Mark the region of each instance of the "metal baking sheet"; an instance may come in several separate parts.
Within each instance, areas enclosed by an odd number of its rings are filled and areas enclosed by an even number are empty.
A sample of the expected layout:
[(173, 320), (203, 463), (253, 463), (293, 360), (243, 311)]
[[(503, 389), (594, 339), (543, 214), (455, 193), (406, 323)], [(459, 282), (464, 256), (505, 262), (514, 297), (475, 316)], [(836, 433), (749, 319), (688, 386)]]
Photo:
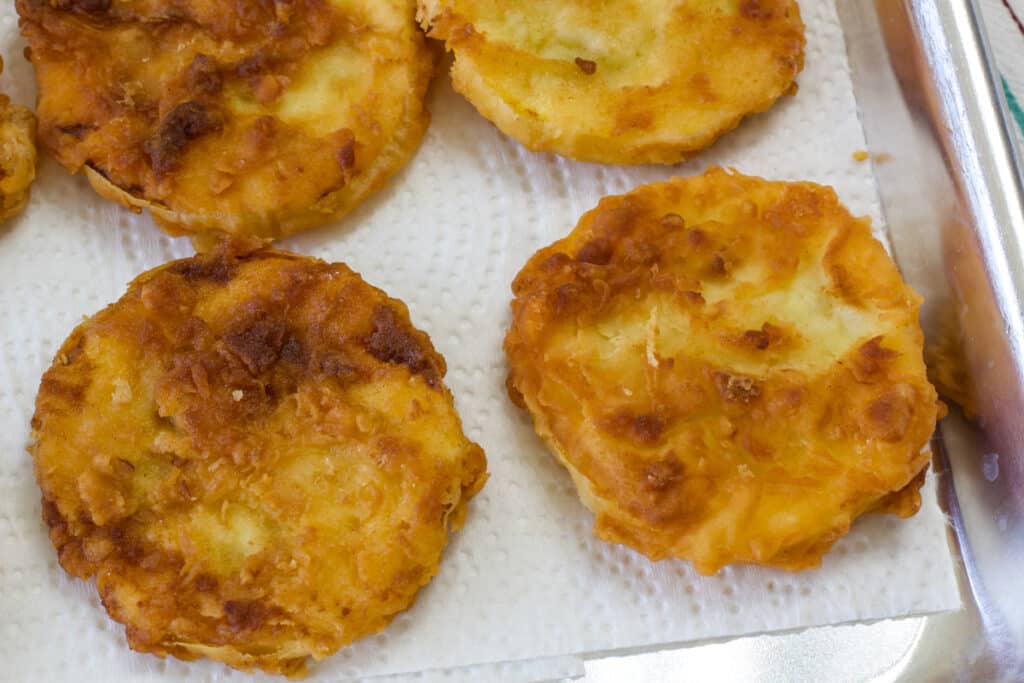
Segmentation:
[[(964, 611), (934, 617), (809, 630), (798, 634), (763, 636), (628, 657), (595, 655), (584, 662), (586, 681), (734, 680), (783, 681), (805, 680), (1024, 681), (1024, 582), (1016, 574), (1024, 558), (1024, 460), (1024, 329), (1018, 308), (1024, 286), (1024, 194), (1020, 161), (1014, 158), (976, 7), (971, 0), (837, 0), (862, 120), (871, 152), (885, 152), (891, 160), (874, 166), (894, 251), (907, 278), (930, 302), (923, 312), (923, 326), (933, 339), (943, 311), (956, 310), (965, 331), (974, 375), (985, 389), (980, 430), (953, 415), (943, 423), (935, 443), (943, 506), (951, 519), (950, 534), (960, 560)], [(572, 663), (559, 660), (509, 668), (502, 680), (521, 681), (563, 676)], [(443, 676), (446, 681), (481, 680), (477, 672), (466, 670)], [(551, 674), (529, 673), (550, 666)]]
[(907, 280), (927, 298), (921, 322), (930, 341), (943, 332), (941, 321), (948, 316), (958, 321), (970, 373), (980, 398), (977, 425), (970, 424), (955, 410), (941, 423), (934, 444), (942, 507), (948, 516), (965, 608), (955, 613), (867, 625), (814, 629), (795, 634), (744, 639), (668, 652), (586, 661), (587, 683), (627, 680), (664, 681), (680, 679), (728, 681), (1024, 681), (1024, 399), (1024, 322), (1020, 313), (1024, 290), (1024, 166), (1012, 142), (1011, 123), (976, 3), (972, 0), (838, 0), (860, 116), (871, 153), (885, 155), (873, 164), (895, 255)]

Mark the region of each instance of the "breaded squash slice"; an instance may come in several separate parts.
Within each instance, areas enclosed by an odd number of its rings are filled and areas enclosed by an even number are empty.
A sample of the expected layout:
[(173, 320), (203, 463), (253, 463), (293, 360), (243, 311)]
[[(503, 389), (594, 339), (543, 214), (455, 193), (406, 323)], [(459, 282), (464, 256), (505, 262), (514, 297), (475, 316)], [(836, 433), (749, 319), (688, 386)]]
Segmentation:
[(418, 145), (429, 120), (423, 101), (436, 59), (415, 24), (413, 0), (185, 0), (173, 3), (118, 0), (17, 0), (21, 31), (28, 41), (39, 88), (38, 108), (40, 141), (71, 173), (84, 172), (99, 194), (130, 207), (149, 209), (159, 227), (172, 234), (199, 235), (198, 244), (205, 247), (224, 235), (277, 238), (331, 221), (350, 211), (406, 163)]
[(419, 19), (430, 36), (442, 40), (454, 55), (452, 74), (454, 85), (488, 120), (531, 150), (552, 152), (578, 160), (619, 164), (674, 164), (709, 146), (722, 134), (736, 127), (745, 116), (768, 109), (783, 95), (794, 91), (794, 80), (803, 67), (804, 28), (796, 0), (542, 0), (419, 0)]
[(864, 513), (882, 511), (910, 517), (921, 505), (918, 492), (931, 456), (924, 448), (933, 432), (941, 407), (926, 374), (918, 315), (921, 298), (903, 281), (893, 261), (870, 231), (869, 220), (854, 218), (829, 188), (808, 183), (773, 182), (713, 168), (704, 175), (644, 186), (626, 195), (604, 198), (569, 236), (536, 253), (514, 280), (513, 322), (505, 340), (511, 397), (531, 413), (536, 430), (571, 474), (584, 503), (596, 514), (595, 535), (637, 549), (652, 559), (683, 558), (707, 575), (731, 563), (753, 563), (797, 570), (818, 566), (824, 553)]
[(444, 379), (445, 363), (424, 333), (411, 326), (405, 306), (369, 285), (347, 267), (232, 240), (209, 253), (167, 264), (136, 278), (122, 298), (75, 328), (43, 377), (32, 422), (34, 442), (30, 449), (42, 495), (43, 515), (62, 567), (74, 577), (93, 578), (109, 616), (125, 625), (129, 645), (135, 650), (190, 660), (202, 656), (242, 669), (301, 676), (308, 658), (323, 659), (350, 642), (383, 629), (435, 575), (450, 532), (462, 526), (468, 501), (486, 481), (484, 451), (465, 437)]

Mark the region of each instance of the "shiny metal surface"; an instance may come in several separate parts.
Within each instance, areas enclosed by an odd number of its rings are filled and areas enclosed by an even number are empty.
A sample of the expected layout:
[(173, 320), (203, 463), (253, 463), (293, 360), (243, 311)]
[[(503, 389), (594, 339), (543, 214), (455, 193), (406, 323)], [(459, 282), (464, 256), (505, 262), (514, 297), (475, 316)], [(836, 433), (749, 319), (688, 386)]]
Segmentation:
[(978, 8), (969, 0), (841, 1), (857, 100), (870, 149), (887, 150), (894, 159), (875, 168), (896, 256), (908, 279), (930, 300), (921, 320), (930, 339), (950, 332), (941, 324), (944, 318), (958, 321), (970, 373), (978, 393), (979, 430), (955, 416), (942, 422), (936, 444), (943, 475), (943, 503), (952, 523), (963, 562), (964, 613), (928, 619), (904, 679), (1021, 680), (1024, 676), (1024, 581), (1018, 568), (1024, 565), (1024, 320), (1021, 313), (1024, 271), (1024, 173), (1011, 142), (1009, 117), (988, 51)]
[(934, 444), (942, 505), (950, 517), (951, 539), (961, 558), (961, 590), (966, 607), (957, 613), (868, 625), (815, 629), (791, 635), (765, 636), (665, 652), (586, 661), (588, 683), (635, 680), (816, 681), (1024, 681), (1024, 318), (1024, 173), (1011, 142), (1009, 118), (987, 48), (979, 12), (972, 0), (838, 0), (861, 119), (871, 152), (888, 154), (888, 161), (874, 165), (894, 252), (907, 279), (927, 298), (921, 323), (932, 342), (958, 323), (970, 372), (979, 396), (977, 428), (955, 413), (942, 422)]

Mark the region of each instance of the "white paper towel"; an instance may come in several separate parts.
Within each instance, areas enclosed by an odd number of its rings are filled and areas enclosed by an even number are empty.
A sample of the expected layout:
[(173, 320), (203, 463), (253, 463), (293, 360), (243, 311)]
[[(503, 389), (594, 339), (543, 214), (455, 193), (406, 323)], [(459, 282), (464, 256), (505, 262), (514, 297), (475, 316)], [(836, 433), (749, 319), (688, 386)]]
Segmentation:
[[(567, 233), (600, 196), (717, 163), (778, 179), (808, 179), (833, 185), (855, 213), (871, 215), (880, 225), (880, 211), (870, 167), (850, 159), (864, 144), (853, 100), (840, 27), (830, 0), (803, 0), (809, 46), (799, 94), (742, 126), (701, 157), (679, 168), (627, 168), (582, 164), (528, 152), (500, 134), (440, 79), (430, 98), (434, 120), (416, 160), (385, 189), (343, 222), (287, 240), (284, 248), (349, 264), (369, 281), (408, 303), (414, 323), (428, 332), (449, 363), (448, 379), (469, 435), (487, 450), (492, 478), (471, 506), (466, 528), (453, 539), (437, 578), (390, 628), (313, 667), (311, 679), (317, 681), (656, 645), (955, 609), (960, 603), (932, 480), (925, 485), (923, 510), (910, 521), (878, 516), (865, 519), (827, 556), (823, 569), (795, 574), (750, 567), (728, 568), (713, 578), (700, 577), (683, 561), (652, 563), (636, 553), (591, 538), (591, 517), (578, 501), (570, 479), (536, 438), (527, 419), (505, 397), (501, 342), (508, 323), (509, 284), (532, 252)], [(128, 281), (147, 268), (191, 253), (188, 241), (162, 236), (146, 218), (99, 199), (86, 184), (45, 159), (27, 213), (0, 229), (0, 657), (0, 679), (89, 681), (148, 680), (234, 681), (251, 679), (212, 662), (163, 661), (127, 650), (122, 627), (107, 618), (91, 584), (67, 578), (59, 568), (39, 517), (39, 496), (24, 449), (39, 377), (75, 323), (122, 295)], [(0, 87), (24, 103), (34, 96), (30, 66), (23, 61), (13, 8), (8, 4), (0, 15), (0, 50), (9, 66)], [(488, 670), (507, 680), (525, 680), (537, 669), (520, 665)]]

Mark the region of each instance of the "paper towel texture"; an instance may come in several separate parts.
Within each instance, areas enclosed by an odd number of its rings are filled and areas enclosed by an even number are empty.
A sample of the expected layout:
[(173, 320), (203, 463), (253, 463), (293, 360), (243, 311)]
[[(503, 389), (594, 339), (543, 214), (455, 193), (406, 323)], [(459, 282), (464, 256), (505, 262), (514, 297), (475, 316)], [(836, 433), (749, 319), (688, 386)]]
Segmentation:
[[(809, 46), (799, 94), (743, 125), (698, 159), (677, 168), (624, 168), (582, 164), (528, 152), (499, 133), (439, 78), (430, 97), (434, 120), (422, 148), (410, 166), (346, 221), (289, 239), (281, 246), (321, 258), (346, 262), (373, 284), (408, 303), (414, 323), (428, 332), (449, 363), (448, 381), (469, 435), (487, 450), (492, 478), (471, 506), (465, 529), (454, 537), (437, 578), (390, 628), (313, 667), (310, 680), (319, 681), (656, 645), (954, 609), (960, 605), (942, 518), (929, 477), (920, 514), (908, 521), (876, 516), (864, 519), (828, 555), (821, 570), (793, 574), (751, 567), (728, 568), (715, 577), (700, 577), (683, 561), (649, 562), (639, 554), (591, 538), (591, 516), (579, 503), (569, 477), (535, 437), (528, 419), (505, 397), (501, 344), (509, 319), (510, 280), (534, 251), (567, 233), (599, 197), (717, 163), (776, 179), (806, 179), (833, 185), (853, 212), (881, 219), (870, 167), (850, 159), (864, 145), (847, 70), (842, 35), (831, 0), (803, 0)], [(39, 517), (39, 496), (25, 449), (38, 378), (75, 323), (122, 295), (129, 280), (149, 267), (192, 253), (188, 242), (159, 234), (150, 220), (99, 199), (81, 177), (71, 178), (52, 161), (44, 160), (28, 212), (0, 230), (0, 662), (0, 677), (12, 680), (140, 681), (159, 680), (224, 681), (256, 680), (212, 662), (184, 663), (129, 652), (121, 626), (108, 619), (91, 584), (69, 579), (60, 569)], [(0, 85), (18, 101), (31, 103), (34, 85), (10, 3), (0, 13), (0, 50), (8, 66)], [(527, 665), (492, 670), (509, 681), (530, 677)]]

